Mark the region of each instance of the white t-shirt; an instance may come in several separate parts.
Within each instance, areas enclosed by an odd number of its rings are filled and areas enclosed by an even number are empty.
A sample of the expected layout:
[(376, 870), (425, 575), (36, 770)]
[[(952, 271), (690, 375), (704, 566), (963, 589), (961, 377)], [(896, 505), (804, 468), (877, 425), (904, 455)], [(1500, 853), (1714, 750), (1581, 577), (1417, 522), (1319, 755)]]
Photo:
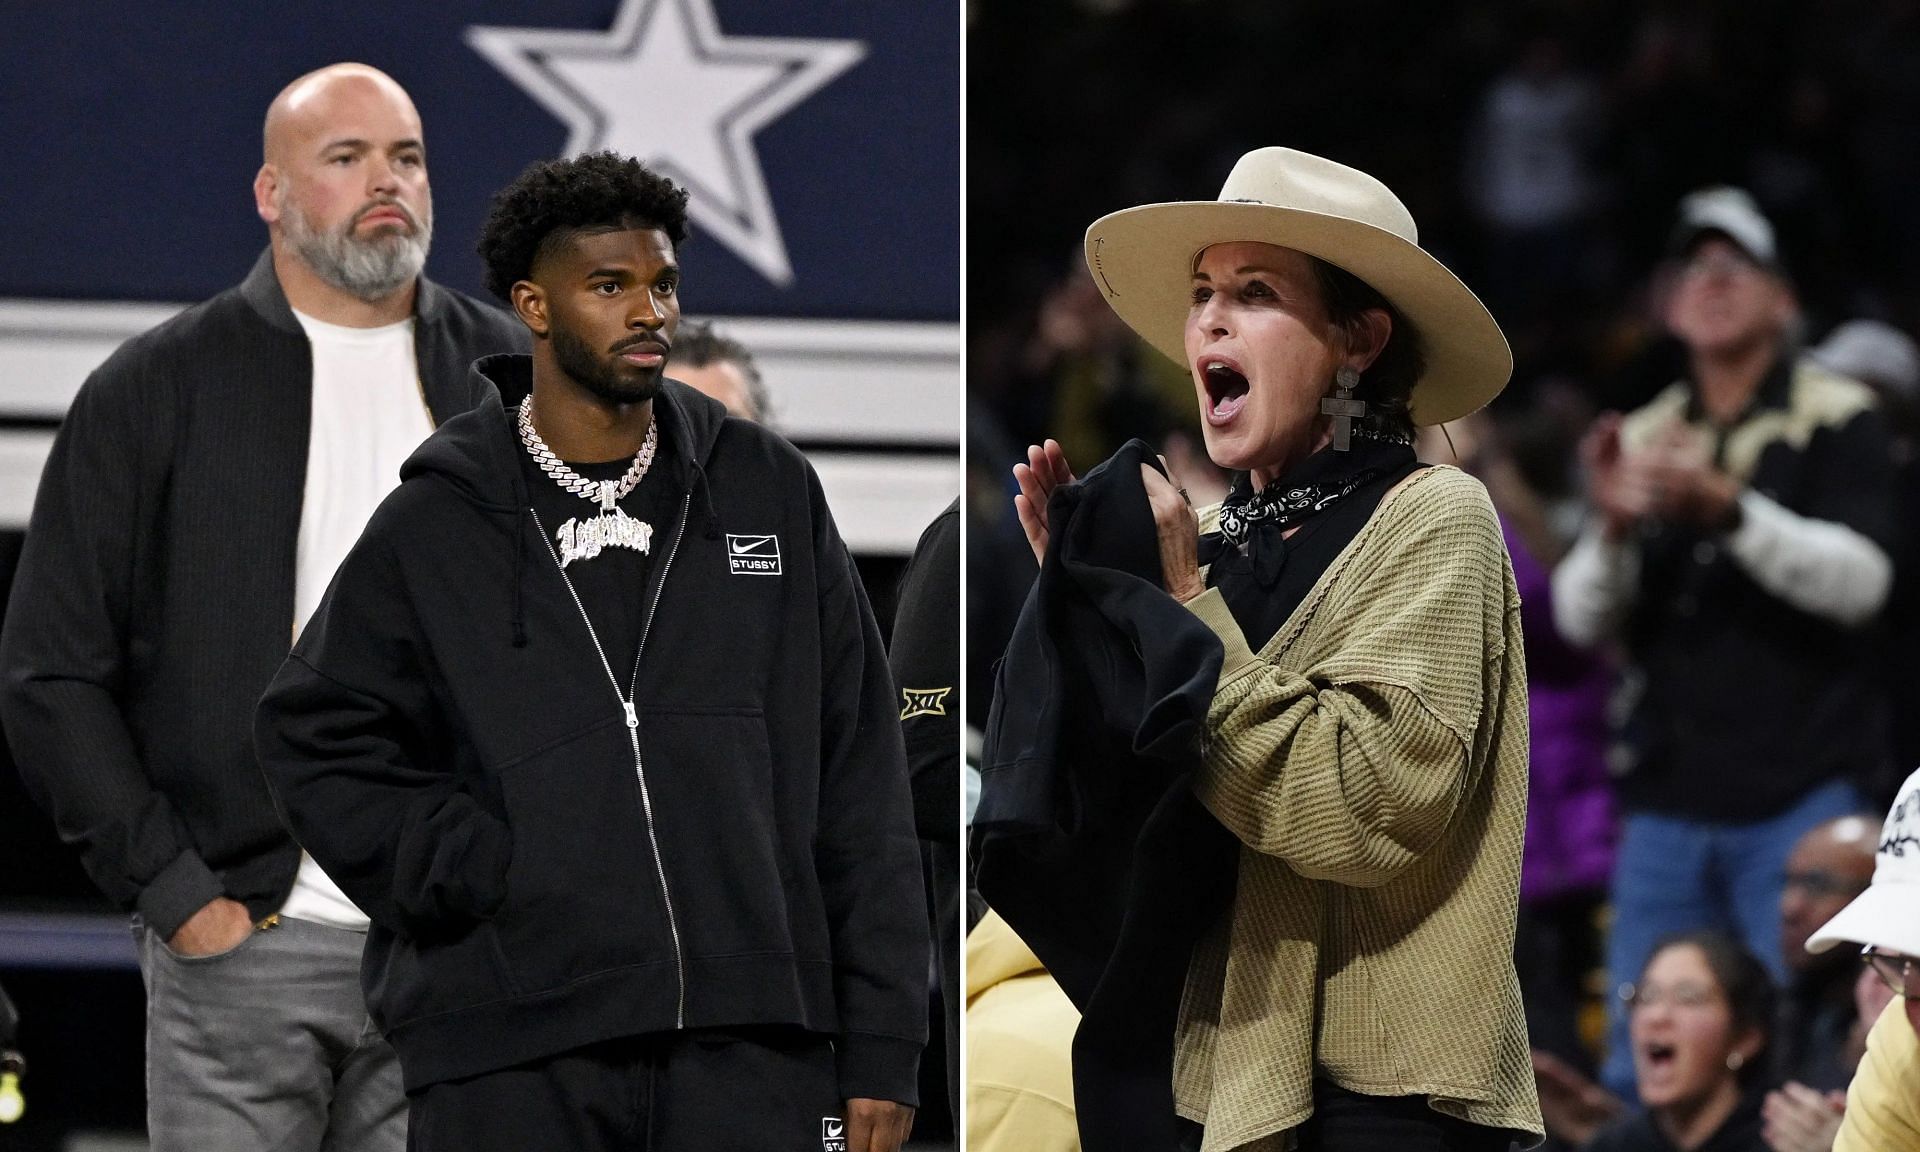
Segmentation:
[[(294, 639), (317, 608), (336, 570), (359, 537), (375, 508), (398, 484), (401, 464), (434, 429), (418, 375), (412, 319), (379, 328), (347, 328), (294, 312), (311, 342), (313, 366), (311, 425), (296, 562)], [(280, 914), (362, 932), (369, 920), (305, 852), (293, 888)]]

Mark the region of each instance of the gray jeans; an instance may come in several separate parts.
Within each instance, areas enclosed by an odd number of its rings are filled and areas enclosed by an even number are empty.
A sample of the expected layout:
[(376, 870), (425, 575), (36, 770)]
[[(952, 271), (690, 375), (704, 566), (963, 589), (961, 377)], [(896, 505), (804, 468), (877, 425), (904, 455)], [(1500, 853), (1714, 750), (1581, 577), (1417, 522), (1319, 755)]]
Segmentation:
[(365, 935), (297, 919), (282, 919), (222, 954), (190, 958), (178, 956), (136, 918), (134, 927), (147, 996), (147, 1093), (151, 1152), (399, 1152), (406, 1146), (406, 1105), (397, 1058), (368, 1017), (358, 975)]

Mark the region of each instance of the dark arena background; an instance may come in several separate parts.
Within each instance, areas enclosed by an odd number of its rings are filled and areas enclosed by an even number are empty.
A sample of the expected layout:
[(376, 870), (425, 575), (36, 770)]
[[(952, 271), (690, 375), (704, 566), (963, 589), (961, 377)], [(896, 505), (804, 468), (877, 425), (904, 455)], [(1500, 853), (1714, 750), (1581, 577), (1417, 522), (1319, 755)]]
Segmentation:
[[(1238, 157), (1277, 144), (1328, 157), (1378, 177), (1407, 204), (1424, 245), (1482, 297), (1509, 337), (1517, 366), (1507, 390), (1484, 412), (1419, 445), (1422, 458), (1475, 471), (1544, 573), (1566, 554), (1589, 516), (1580, 444), (1597, 416), (1639, 408), (1688, 370), (1687, 350), (1667, 331), (1663, 311), (1680, 277), (1695, 273), (1670, 246), (1681, 198), (1709, 185), (1742, 187), (1771, 222), (1799, 310), (1783, 346), (1873, 387), (1894, 448), (1877, 470), (1894, 476), (1893, 590), (1873, 626), (1856, 631), (1874, 726), (1870, 754), (1833, 770), (1828, 782), (1848, 781), (1873, 835), (1920, 752), (1912, 672), (1916, 647), (1915, 456), (1920, 370), (1912, 339), (1920, 322), (1920, 4), (1907, 0), (1396, 3), (1383, 0), (1194, 3), (1189, 0), (972, 0), (969, 6), (967, 309), (968, 725), (984, 727), (995, 671), (1036, 568), (1013, 508), (1012, 465), (1048, 436), (1082, 472), (1137, 436), (1159, 447), (1198, 505), (1221, 499), (1228, 479), (1206, 460), (1190, 374), (1144, 345), (1109, 309), (1084, 262), (1081, 237), (1100, 215), (1157, 201), (1212, 200)], [(1604, 1061), (1608, 1007), (1639, 972), (1607, 972), (1611, 866), (1632, 806), (1634, 733), (1622, 727), (1638, 680), (1630, 651), (1584, 654), (1581, 721), (1547, 714), (1568, 682), (1530, 619), (1526, 633), (1535, 737), (1517, 958), (1550, 1127), (1576, 1103), (1554, 1070), (1595, 1077)], [(1810, 872), (1744, 878), (1773, 886), (1787, 915), (1781, 943), (1760, 950), (1789, 1005), (1860, 972), (1852, 956), (1817, 973), (1791, 936)], [(1809, 713), (1810, 745), (1860, 735)], [(1723, 689), (1738, 720), (1742, 669), (1726, 669)], [(1581, 780), (1555, 775), (1579, 760)]]
[(1920, 5), (1902, 0), (1844, 0), (1838, 3), (1462, 3), (1407, 5), (1377, 0), (1199, 5), (1177, 0), (973, 0), (969, 16), (967, 382), (969, 709), (974, 726), (984, 723), (990, 676), (1033, 568), (1012, 512), (1009, 468), (1038, 437), (1059, 437), (1072, 461), (1096, 462), (1134, 434), (1192, 451), (1200, 431), (1185, 373), (1133, 339), (1092, 288), (1079, 247), (1087, 225), (1106, 211), (1162, 200), (1212, 199), (1238, 155), (1274, 143), (1328, 156), (1379, 177), (1410, 207), (1425, 245), (1482, 295), (1515, 351), (1514, 380), (1488, 412), (1510, 435), (1529, 482), (1579, 515), (1574, 446), (1593, 412), (1636, 407), (1675, 377), (1682, 354), (1657, 321), (1661, 255), (1680, 197), (1707, 184), (1745, 186), (1771, 218), (1804, 311), (1804, 341), (1814, 345), (1844, 320), (1872, 317), (1909, 333), (1920, 324), (1920, 95)]
[[(0, 148), (10, 158), (0, 197), (0, 585), (10, 583), (46, 451), (78, 386), (120, 341), (239, 281), (267, 241), (250, 193), (268, 101), (298, 74), (349, 59), (382, 68), (410, 91), (423, 121), (435, 211), (429, 277), (485, 299), (475, 245), (489, 196), (531, 161), (601, 147), (635, 154), (692, 190), (692, 240), (682, 248), (685, 317), (709, 320), (754, 351), (770, 391), (774, 425), (811, 457), (885, 627), (901, 570), (921, 531), (959, 491), (959, 13), (949, 6), (754, 0), (559, 0), (541, 5), (502, 2), (140, 5), (87, 1), (58, 5), (0, 4)], [(143, 1148), (142, 993), (125, 917), (104, 902), (22, 788), (10, 759), (0, 767), (0, 982), (20, 1010), (27, 1110), (18, 1124), (0, 1124), (0, 1148)], [(916, 1140), (951, 1140), (936, 1011)]]

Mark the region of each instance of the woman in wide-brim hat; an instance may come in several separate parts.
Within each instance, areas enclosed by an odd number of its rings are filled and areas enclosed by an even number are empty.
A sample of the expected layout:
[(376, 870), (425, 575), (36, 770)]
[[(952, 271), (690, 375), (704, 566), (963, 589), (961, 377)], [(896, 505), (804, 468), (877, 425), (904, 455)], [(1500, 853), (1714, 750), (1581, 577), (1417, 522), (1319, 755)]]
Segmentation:
[[(1164, 587), (1217, 633), (1225, 653), (1194, 791), (1243, 846), (1228, 920), (1193, 952), (1176, 1038), (1176, 1104), (1204, 1152), (1259, 1145), (1291, 1130), (1301, 1148), (1498, 1148), (1542, 1134), (1512, 953), (1525, 813), (1526, 702), (1518, 600), (1494, 511), (1481, 484), (1456, 468), (1419, 465), (1411, 447), (1413, 428), (1463, 417), (1495, 397), (1511, 374), (1511, 353), (1492, 315), (1450, 271), (1419, 247), (1412, 216), (1383, 184), (1360, 171), (1291, 149), (1263, 148), (1241, 158), (1216, 201), (1152, 204), (1103, 216), (1086, 233), (1088, 269), (1112, 308), (1146, 341), (1191, 370), (1209, 457), (1237, 475), (1226, 502), (1197, 514), (1157, 471), (1142, 469), (1160, 540)], [(1018, 512), (1038, 558), (1045, 553), (1047, 495), (1074, 476), (1051, 440), (1016, 468)]]

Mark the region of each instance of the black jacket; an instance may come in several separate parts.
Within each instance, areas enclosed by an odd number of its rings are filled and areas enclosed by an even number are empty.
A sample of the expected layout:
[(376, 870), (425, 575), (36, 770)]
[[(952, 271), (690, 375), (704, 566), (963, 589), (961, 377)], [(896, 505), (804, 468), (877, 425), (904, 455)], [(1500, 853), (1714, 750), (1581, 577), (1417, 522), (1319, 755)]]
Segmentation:
[(1090, 1152), (1174, 1148), (1177, 1139), (1172, 1091), (1174, 1030), (1193, 944), (1221, 919), (1232, 898), (1239, 844), (1194, 797), (1189, 784), (1224, 654), (1219, 639), (1197, 616), (1163, 592), (1156, 531), (1139, 471), (1152, 452), (1137, 439), (1048, 501), (1051, 543), (999, 671), (987, 729), (980, 804), (975, 816), (979, 891), (1031, 948), (1083, 1014), (1073, 1047), (1076, 1110), (1082, 1146)]
[[(372, 1015), (398, 1051), (408, 1089), (497, 1069), (611, 1038), (689, 1028), (778, 1023), (834, 1034), (845, 1095), (911, 1102), (926, 1028), (928, 943), (896, 699), (875, 622), (811, 468), (785, 441), (671, 380), (655, 402), (673, 466), (644, 480), (672, 486), (676, 521), (657, 525), (640, 660), (632, 724), (534, 519), (508, 414), (495, 399), (440, 428), (403, 468), (403, 483), (378, 510), (262, 703), (255, 733), (263, 766), (298, 840), (372, 920), (363, 970)], [(500, 355), (474, 365), (506, 394), (525, 390), (529, 358)], [(605, 653), (624, 693), (636, 654)], [(758, 566), (777, 555), (777, 573), (734, 562), (744, 548)]]
[(960, 951), (960, 844), (961, 746), (959, 686), (961, 616), (959, 499), (955, 499), (923, 532), (901, 582), (889, 661), (900, 692), (900, 711), (906, 743), (917, 833), (922, 841), (929, 888), (936, 967), (944, 1010), (949, 1103), (957, 1119), (960, 1096), (959, 1028), (962, 993), (958, 966)]
[[(243, 283), (125, 343), (82, 385), (45, 466), (0, 641), (0, 716), (23, 780), (105, 895), (167, 937), (197, 909), (221, 894), (243, 901), (257, 919), (281, 906), (294, 880), (300, 852), (276, 817), (249, 736), (254, 706), (293, 642), (296, 557), (309, 437), (312, 377), (310, 346), (264, 254)], [(526, 329), (503, 313), (421, 279), (416, 302), (416, 347), (421, 386), (436, 424), (469, 409), (489, 390), (467, 371), (476, 356), (526, 346)]]
[(955, 500), (924, 529), (901, 581), (893, 627), (891, 664), (900, 692), (900, 714), (907, 747), (917, 832), (922, 840), (957, 847), (959, 841), (960, 763), (959, 639), (961, 630), (959, 565), (960, 557), (959, 500)]

